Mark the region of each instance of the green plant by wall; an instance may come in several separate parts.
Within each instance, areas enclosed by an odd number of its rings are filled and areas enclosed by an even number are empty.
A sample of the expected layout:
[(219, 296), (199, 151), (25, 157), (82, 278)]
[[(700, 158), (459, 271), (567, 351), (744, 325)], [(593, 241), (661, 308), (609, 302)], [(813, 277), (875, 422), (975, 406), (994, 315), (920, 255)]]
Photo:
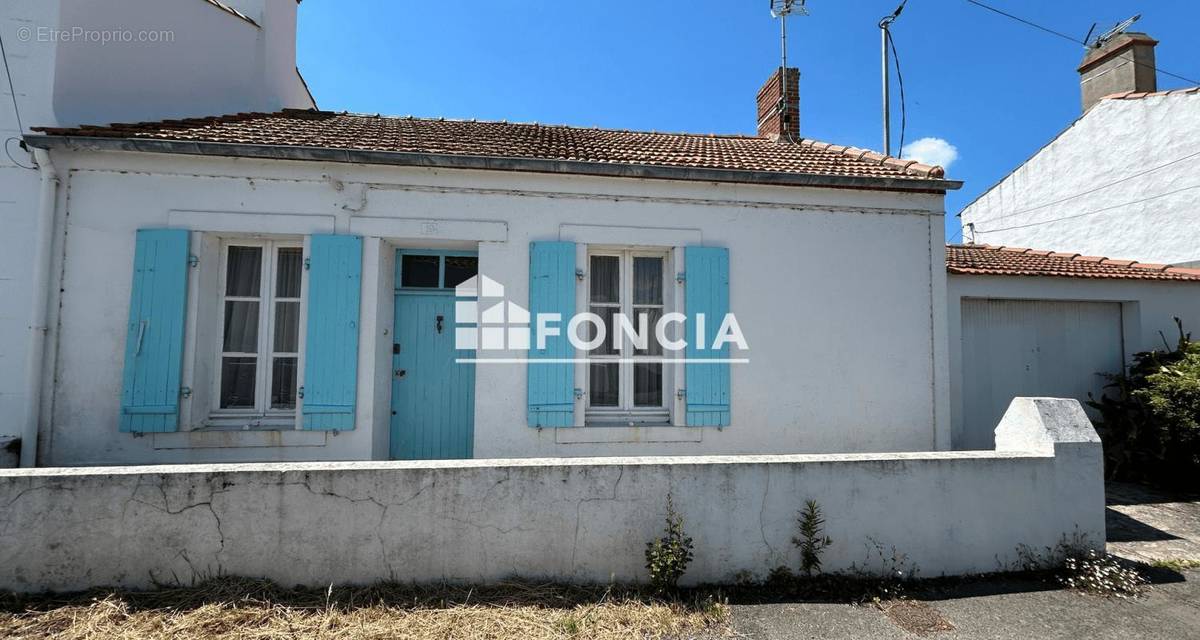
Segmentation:
[(819, 504), (813, 500), (807, 500), (804, 510), (800, 511), (798, 520), (799, 536), (793, 537), (792, 542), (801, 551), (801, 568), (807, 577), (811, 577), (815, 573), (819, 573), (821, 569), (821, 554), (832, 542), (831, 538), (824, 535), (824, 521)]
[(686, 536), (683, 527), (683, 518), (674, 509), (672, 496), (668, 492), (665, 536), (647, 543), (645, 555), (647, 568), (649, 572), (651, 586), (658, 592), (674, 590), (693, 558), (693, 539)]
[(1180, 337), (1173, 349), (1164, 338), (1165, 349), (1136, 353), (1127, 373), (1102, 374), (1108, 380), (1107, 391), (1098, 399), (1089, 400), (1088, 404), (1100, 411), (1101, 417), (1097, 425), (1104, 447), (1107, 476), (1113, 479), (1147, 481), (1169, 486), (1190, 486), (1200, 469), (1200, 344), (1183, 331), (1182, 323), (1176, 318)]

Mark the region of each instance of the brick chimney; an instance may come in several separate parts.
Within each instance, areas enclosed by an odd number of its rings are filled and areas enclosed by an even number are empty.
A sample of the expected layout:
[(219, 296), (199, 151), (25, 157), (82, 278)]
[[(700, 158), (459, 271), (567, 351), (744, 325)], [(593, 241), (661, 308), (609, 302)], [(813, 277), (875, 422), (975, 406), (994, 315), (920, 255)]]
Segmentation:
[(768, 79), (757, 93), (757, 136), (776, 139), (787, 139), (786, 133), (790, 132), (792, 140), (799, 141), (799, 72), (797, 68), (786, 68), (787, 92), (787, 106), (781, 115), (782, 87), (781, 79), (785, 74), (778, 68)]
[(1156, 92), (1155, 49), (1157, 41), (1144, 33), (1128, 32), (1117, 35), (1098, 48), (1089, 49), (1078, 69), (1081, 77), (1082, 108), (1084, 113), (1107, 95), (1124, 92)]

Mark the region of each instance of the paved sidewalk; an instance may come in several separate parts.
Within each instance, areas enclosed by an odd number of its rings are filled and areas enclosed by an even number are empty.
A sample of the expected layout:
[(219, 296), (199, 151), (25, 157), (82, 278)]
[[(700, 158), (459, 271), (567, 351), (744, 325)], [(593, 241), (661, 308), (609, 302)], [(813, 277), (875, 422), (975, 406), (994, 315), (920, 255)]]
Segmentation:
[[(735, 637), (767, 640), (805, 638), (853, 639), (858, 640), (929, 637), (940, 640), (977, 639), (1040, 639), (1074, 638), (1126, 640), (1145, 638), (1200, 639), (1200, 568), (1177, 571), (1146, 568), (1155, 583), (1145, 596), (1134, 599), (1108, 599), (1057, 589), (1054, 585), (1026, 579), (1011, 579), (968, 582), (943, 591), (929, 589), (912, 593), (912, 602), (884, 607), (818, 603), (792, 603), (732, 606)], [(1108, 486), (1109, 552), (1137, 562), (1200, 560), (1200, 498), (1180, 498), (1154, 492), (1139, 486), (1113, 483)]]

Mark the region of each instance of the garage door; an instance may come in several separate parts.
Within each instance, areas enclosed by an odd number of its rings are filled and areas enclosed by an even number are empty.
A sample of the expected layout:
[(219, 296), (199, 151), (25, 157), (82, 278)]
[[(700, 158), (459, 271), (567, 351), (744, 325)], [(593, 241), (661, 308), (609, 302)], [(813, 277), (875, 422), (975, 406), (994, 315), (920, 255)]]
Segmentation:
[(1090, 392), (1098, 396), (1105, 382), (1097, 372), (1117, 372), (1123, 369), (1121, 303), (978, 299), (963, 299), (962, 306), (963, 414), (962, 431), (955, 444), (955, 448), (988, 449), (994, 448), (994, 429), (1013, 398), (1019, 396), (1071, 397), (1085, 402)]

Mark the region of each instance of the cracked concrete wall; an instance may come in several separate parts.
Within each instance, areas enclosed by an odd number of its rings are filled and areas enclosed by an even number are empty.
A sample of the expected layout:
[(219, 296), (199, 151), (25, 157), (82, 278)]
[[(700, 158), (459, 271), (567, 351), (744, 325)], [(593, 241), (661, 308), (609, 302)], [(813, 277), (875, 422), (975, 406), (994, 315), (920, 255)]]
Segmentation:
[(1081, 412), (1027, 405), (1006, 417), (1006, 443), (1026, 450), (889, 454), (536, 459), (429, 462), (382, 462), (34, 469), (0, 471), (0, 589), (23, 591), (82, 589), (100, 584), (147, 588), (156, 582), (185, 583), (218, 573), (266, 577), (283, 584), (369, 583), (377, 580), (490, 582), (513, 576), (583, 582), (644, 580), (644, 543), (662, 532), (666, 493), (671, 492), (697, 548), (685, 582), (731, 581), (740, 570), (762, 577), (779, 565), (799, 566), (792, 540), (797, 512), (808, 498), (821, 503), (833, 543), (824, 556), (825, 570), (888, 570), (893, 550), (907, 558), (904, 570), (930, 576), (999, 570), (1016, 562), (1018, 544), (1041, 549), (1079, 533), (1102, 546), (1104, 534), (1100, 447), (1089, 424), (1048, 430), (1042, 420), (1077, 420)]

